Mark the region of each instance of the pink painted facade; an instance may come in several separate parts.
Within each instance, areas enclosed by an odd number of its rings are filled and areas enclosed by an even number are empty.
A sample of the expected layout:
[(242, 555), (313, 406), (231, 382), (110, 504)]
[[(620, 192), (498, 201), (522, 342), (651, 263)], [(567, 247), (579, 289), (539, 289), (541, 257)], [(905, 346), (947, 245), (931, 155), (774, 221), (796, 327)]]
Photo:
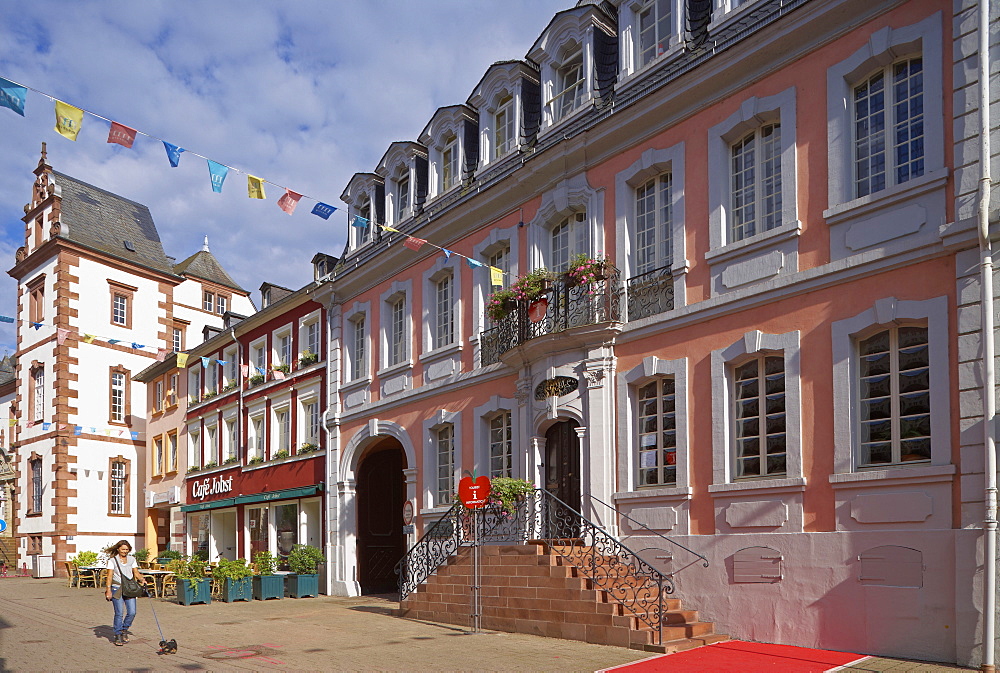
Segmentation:
[[(667, 3), (689, 22), (665, 16), (653, 53), (644, 30), (653, 3), (581, 4), (556, 15), (523, 60), (494, 63), (463, 105), (440, 108), (415, 142), (394, 142), (371, 173), (357, 173), (343, 193), (353, 225), (342, 261), (330, 283), (329, 497), (330, 591), (355, 595), (392, 581), (384, 559), (409, 546), (449, 508), (457, 479), (466, 471), (523, 478), (557, 493), (674, 577), (681, 597), (721, 632), (741, 638), (962, 663), (981, 657), (977, 547), (983, 510), (981, 446), (977, 449), (977, 245), (971, 198), (970, 139), (968, 68), (955, 63), (968, 55), (970, 4), (923, 0), (904, 2), (720, 2), (700, 18), (693, 3)], [(606, 258), (614, 267), (606, 279), (571, 288), (559, 277), (538, 322), (528, 320), (524, 306), (494, 323), (483, 315), (491, 292), (490, 264), (505, 271), (505, 284), (537, 268), (563, 272), (575, 254)], [(664, 535), (709, 558), (708, 569), (657, 536)], [(407, 500), (415, 511), (415, 529), (404, 529), (398, 508)], [(656, 532), (628, 524), (612, 507)], [(430, 241), (416, 251), (406, 237)], [(389, 504), (373, 503), (374, 488)]]

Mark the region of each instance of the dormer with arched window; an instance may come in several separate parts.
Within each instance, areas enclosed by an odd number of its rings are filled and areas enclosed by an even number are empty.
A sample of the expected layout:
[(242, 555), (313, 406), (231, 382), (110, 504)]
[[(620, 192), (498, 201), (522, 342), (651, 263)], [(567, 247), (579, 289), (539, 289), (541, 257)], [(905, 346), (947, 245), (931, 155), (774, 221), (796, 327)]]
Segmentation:
[(540, 122), (541, 110), (539, 72), (533, 65), (523, 61), (504, 61), (493, 64), (474, 89), (467, 102), (479, 111), (479, 133), (480, 139), (479, 170), (498, 164), (508, 157), (516, 156), (521, 148), (529, 147), (535, 143)]
[(410, 141), (399, 141), (391, 144), (379, 163), (376, 173), (385, 180), (385, 210), (388, 224), (397, 225), (421, 213), (428, 193), (428, 155), (426, 146)]
[(428, 198), (433, 199), (454, 189), (473, 177), (478, 161), (478, 113), (467, 105), (454, 105), (438, 109), (419, 137), (419, 142), (428, 148), (429, 161), (428, 188)]
[(607, 101), (612, 94), (618, 67), (618, 43), (617, 18), (608, 14), (595, 4), (585, 4), (556, 14), (526, 56), (540, 66), (542, 102), (541, 132), (570, 118), (597, 102)]
[(353, 251), (373, 241), (379, 241), (381, 232), (377, 224), (385, 222), (385, 182), (381, 176), (373, 173), (355, 173), (340, 199), (348, 205), (348, 249)]
[(610, 0), (618, 9), (618, 35), (620, 50), (620, 78), (623, 82), (639, 72), (649, 72), (659, 64), (683, 52), (684, 41), (685, 2), (681, 0)]

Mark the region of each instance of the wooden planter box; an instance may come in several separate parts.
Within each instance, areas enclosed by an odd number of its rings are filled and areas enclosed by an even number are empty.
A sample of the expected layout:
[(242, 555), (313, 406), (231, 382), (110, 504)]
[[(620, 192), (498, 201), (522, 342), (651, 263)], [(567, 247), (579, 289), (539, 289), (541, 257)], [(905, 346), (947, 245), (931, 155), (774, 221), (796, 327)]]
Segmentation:
[(280, 599), (284, 597), (284, 579), (282, 575), (264, 575), (252, 577), (252, 592), (253, 598), (257, 600)]
[(211, 580), (207, 579), (203, 580), (177, 579), (177, 594), (178, 602), (184, 605), (190, 605), (198, 603), (209, 604), (211, 601)]
[(314, 597), (318, 595), (318, 574), (290, 574), (286, 576), (286, 588), (289, 596), (295, 598), (310, 597)]
[(223, 586), (222, 595), (223, 602), (250, 601), (253, 599), (253, 585), (251, 576), (239, 580), (226, 579)]

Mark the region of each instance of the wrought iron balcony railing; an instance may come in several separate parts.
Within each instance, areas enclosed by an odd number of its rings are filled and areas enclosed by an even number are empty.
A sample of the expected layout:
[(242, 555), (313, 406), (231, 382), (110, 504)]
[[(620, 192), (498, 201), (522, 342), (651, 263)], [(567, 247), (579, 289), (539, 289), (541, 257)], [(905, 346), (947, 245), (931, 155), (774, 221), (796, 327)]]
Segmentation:
[(672, 310), (674, 306), (674, 290), (673, 285), (674, 279), (669, 265), (627, 279), (627, 310), (628, 320), (636, 320)]
[(553, 281), (551, 289), (535, 302), (517, 301), (510, 313), (481, 334), (480, 344), (481, 362), (483, 366), (499, 362), (501, 355), (528, 340), (578, 327), (622, 320), (622, 287), (619, 270), (610, 267), (606, 278), (583, 284), (575, 284), (560, 280)]

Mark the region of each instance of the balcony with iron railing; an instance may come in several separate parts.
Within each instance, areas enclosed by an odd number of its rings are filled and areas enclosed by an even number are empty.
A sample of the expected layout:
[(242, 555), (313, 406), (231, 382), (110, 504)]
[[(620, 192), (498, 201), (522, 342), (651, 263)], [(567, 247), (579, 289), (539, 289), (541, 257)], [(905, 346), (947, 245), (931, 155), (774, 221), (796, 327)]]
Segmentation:
[(494, 326), (482, 332), (480, 342), (482, 366), (497, 363), (503, 354), (530, 340), (578, 328), (623, 321), (623, 291), (619, 270), (609, 265), (602, 278), (587, 283), (577, 284), (563, 277), (552, 281), (547, 290), (536, 299), (529, 301), (521, 300), (513, 302), (507, 315), (494, 322)]
[(667, 312), (674, 308), (674, 277), (671, 271), (671, 266), (667, 265), (629, 278), (626, 283), (627, 301), (627, 320), (632, 321)]

